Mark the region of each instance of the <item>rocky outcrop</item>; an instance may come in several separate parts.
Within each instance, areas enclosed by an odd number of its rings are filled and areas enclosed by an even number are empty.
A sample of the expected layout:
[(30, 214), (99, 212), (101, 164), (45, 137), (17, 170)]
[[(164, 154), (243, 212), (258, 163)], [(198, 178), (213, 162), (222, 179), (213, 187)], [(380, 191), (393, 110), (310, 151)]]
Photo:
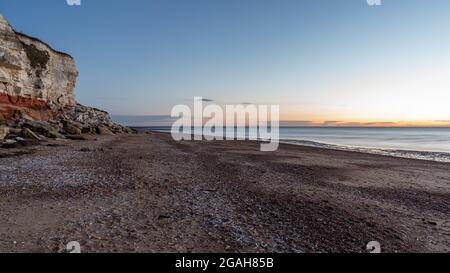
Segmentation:
[(80, 104), (76, 104), (75, 106), (71, 107), (66, 107), (59, 115), (61, 118), (63, 129), (66, 133), (73, 134), (81, 133), (102, 134), (107, 134), (105, 128), (113, 134), (127, 133), (131, 133), (134, 131), (124, 126), (122, 126), (114, 123), (108, 113), (104, 111), (95, 108), (84, 106)]
[[(46, 131), (43, 136), (61, 137), (65, 134), (104, 133), (106, 128), (112, 133), (130, 132), (130, 130), (119, 125), (113, 124), (107, 112), (77, 104), (74, 95), (74, 91), (78, 74), (74, 59), (69, 55), (55, 50), (45, 43), (37, 39), (15, 31), (5, 19), (0, 14), (0, 125), (6, 125), (10, 127), (16, 127), (25, 126), (34, 133), (33, 129), (40, 131)], [(33, 123), (48, 124), (39, 129), (33, 128), (28, 124)]]

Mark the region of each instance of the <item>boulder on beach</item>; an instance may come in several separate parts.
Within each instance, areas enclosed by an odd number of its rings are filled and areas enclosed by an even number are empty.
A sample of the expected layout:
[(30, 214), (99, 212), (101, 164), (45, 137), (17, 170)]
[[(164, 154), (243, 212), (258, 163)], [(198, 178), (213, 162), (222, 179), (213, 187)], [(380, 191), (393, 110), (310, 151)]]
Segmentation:
[(9, 134), (9, 128), (7, 127), (0, 127), (0, 140), (1, 140), (5, 139), (8, 134)]

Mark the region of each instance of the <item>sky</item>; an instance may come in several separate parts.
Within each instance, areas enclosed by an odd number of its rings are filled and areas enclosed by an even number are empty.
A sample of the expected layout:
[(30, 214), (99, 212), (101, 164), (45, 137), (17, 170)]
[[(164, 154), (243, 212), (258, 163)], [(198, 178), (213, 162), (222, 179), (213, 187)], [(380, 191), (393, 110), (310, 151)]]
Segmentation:
[(219, 105), (245, 103), (280, 105), (281, 119), (302, 125), (318, 124), (329, 125), (450, 125), (450, 0), (382, 0), (382, 6), (369, 6), (365, 0), (81, 0), (81, 6), (68, 6), (65, 0), (32, 1), (28, 0), (0, 0), (0, 11), (16, 30), (42, 39), (58, 50), (67, 52), (74, 57), (80, 74), (75, 92), (78, 102), (104, 109), (116, 116), (146, 116), (150, 119), (165, 120), (174, 105), (191, 103), (194, 97), (204, 97)]

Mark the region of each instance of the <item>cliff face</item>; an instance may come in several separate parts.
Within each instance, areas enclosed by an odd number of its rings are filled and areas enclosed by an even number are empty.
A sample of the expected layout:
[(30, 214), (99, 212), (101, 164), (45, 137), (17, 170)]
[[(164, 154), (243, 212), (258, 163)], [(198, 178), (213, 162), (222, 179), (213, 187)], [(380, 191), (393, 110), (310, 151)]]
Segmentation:
[(45, 43), (35, 38), (16, 32), (0, 14), (0, 140), (7, 138), (14, 138), (6, 140), (12, 141), (16, 138), (22, 140), (23, 138), (39, 140), (44, 140), (48, 137), (53, 138), (62, 138), (82, 134), (101, 134), (132, 133), (130, 129), (113, 123), (108, 113), (97, 109), (77, 104), (73, 94), (78, 74), (74, 60), (70, 55), (56, 51)]
[(76, 69), (75, 62), (71, 56), (56, 51), (46, 44), (34, 38), (15, 32), (6, 20), (0, 14), (0, 118), (9, 119), (16, 115), (21, 111), (38, 119), (47, 119), (52, 118), (51, 107), (59, 107), (74, 106), (76, 103), (73, 93), (75, 86), (78, 73)]

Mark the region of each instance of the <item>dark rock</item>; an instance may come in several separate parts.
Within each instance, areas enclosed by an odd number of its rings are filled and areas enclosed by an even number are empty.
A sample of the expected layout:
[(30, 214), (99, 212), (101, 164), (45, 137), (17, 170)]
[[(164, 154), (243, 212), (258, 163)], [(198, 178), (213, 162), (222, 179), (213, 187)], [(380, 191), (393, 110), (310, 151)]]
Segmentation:
[(29, 140), (21, 138), (16, 138), (16, 141), (22, 146), (35, 146), (40, 144), (40, 141), (36, 140)]
[(22, 129), (18, 128), (9, 128), (10, 132), (10, 134), (18, 136), (20, 136)]
[(45, 146), (52, 147), (64, 147), (65, 145), (58, 144), (52, 143), (48, 144)]
[(172, 218), (170, 216), (166, 215), (159, 215), (158, 220), (168, 219)]
[(27, 139), (42, 140), (38, 135), (31, 130), (27, 128), (23, 128), (25, 129), (22, 129), (20, 135)]
[(70, 140), (89, 140), (86, 136), (80, 135), (66, 135), (65, 137)]
[(114, 135), (114, 134), (108, 127), (104, 126), (99, 126), (95, 129), (97, 130), (97, 134), (102, 135)]
[(9, 149), (20, 148), (23, 146), (18, 142), (14, 140), (6, 140), (1, 144), (1, 148)]
[(59, 138), (63, 139), (65, 138), (63, 135), (59, 133), (59, 128), (55, 126), (55, 125), (48, 122), (37, 121), (27, 120), (23, 120), (19, 123), (20, 127), (27, 128), (33, 131), (33, 132), (37, 132), (47, 137), (52, 138)]
[(64, 120), (63, 123), (63, 132), (72, 135), (81, 135), (82, 133), (82, 131), (83, 125), (77, 122), (66, 120)]

